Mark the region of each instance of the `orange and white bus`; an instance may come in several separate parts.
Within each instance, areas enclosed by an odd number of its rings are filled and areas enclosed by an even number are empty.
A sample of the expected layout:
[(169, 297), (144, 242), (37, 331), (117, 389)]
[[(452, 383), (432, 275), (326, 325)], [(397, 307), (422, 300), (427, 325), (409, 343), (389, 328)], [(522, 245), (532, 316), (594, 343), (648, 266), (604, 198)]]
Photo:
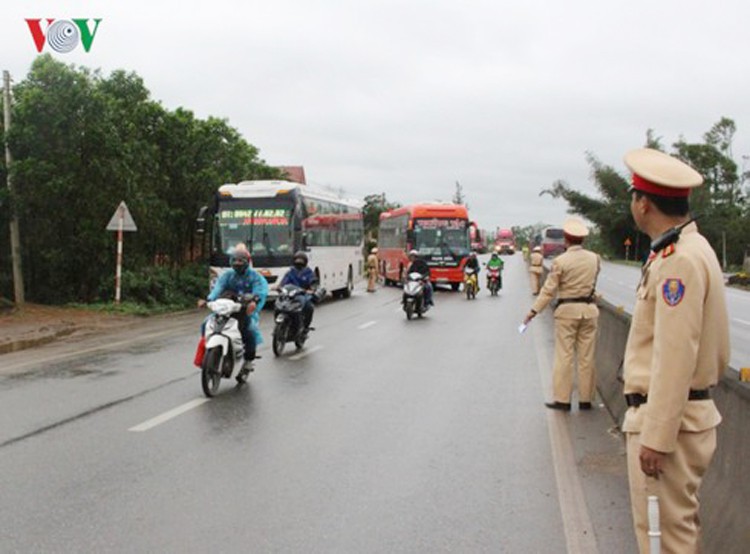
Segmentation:
[(413, 249), (418, 251), (421, 259), (425, 260), (430, 268), (431, 282), (438, 284), (450, 284), (454, 291), (458, 289), (463, 280), (463, 267), (470, 252), (469, 219), (467, 208), (463, 205), (447, 204), (414, 204), (382, 213), (380, 217), (378, 241), (378, 256), (380, 272), (387, 284), (401, 282), (409, 265), (408, 252)]

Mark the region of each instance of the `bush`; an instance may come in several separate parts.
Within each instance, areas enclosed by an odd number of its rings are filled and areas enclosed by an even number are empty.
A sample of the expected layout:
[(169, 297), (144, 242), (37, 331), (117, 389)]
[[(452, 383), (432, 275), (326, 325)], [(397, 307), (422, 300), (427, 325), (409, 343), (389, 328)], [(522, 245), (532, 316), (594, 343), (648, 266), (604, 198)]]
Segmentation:
[(736, 274), (732, 275), (728, 278), (728, 284), (737, 286), (746, 287), (750, 287), (750, 276), (746, 273), (741, 272)]
[(127, 301), (150, 306), (193, 307), (197, 298), (205, 297), (208, 285), (205, 265), (193, 264), (185, 267), (175, 269), (163, 267), (147, 267), (137, 271), (124, 271), (122, 275), (122, 299)]

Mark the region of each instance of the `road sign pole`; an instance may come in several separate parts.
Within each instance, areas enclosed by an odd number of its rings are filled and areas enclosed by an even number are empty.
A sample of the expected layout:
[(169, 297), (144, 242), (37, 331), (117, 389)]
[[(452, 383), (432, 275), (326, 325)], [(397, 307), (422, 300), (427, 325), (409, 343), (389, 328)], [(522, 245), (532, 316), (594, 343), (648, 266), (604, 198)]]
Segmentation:
[(115, 303), (119, 305), (121, 300), (121, 271), (122, 263), (123, 241), (124, 210), (121, 206), (118, 210), (119, 212), (118, 223), (116, 267), (116, 280)]

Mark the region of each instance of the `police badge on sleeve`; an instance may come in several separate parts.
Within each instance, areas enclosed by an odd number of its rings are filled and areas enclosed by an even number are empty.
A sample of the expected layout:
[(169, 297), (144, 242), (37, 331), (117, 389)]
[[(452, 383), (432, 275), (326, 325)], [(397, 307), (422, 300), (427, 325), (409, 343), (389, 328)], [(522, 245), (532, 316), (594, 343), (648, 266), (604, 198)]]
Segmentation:
[(665, 302), (672, 307), (676, 306), (680, 303), (684, 296), (685, 290), (685, 286), (681, 279), (677, 278), (667, 278), (662, 286), (662, 295)]

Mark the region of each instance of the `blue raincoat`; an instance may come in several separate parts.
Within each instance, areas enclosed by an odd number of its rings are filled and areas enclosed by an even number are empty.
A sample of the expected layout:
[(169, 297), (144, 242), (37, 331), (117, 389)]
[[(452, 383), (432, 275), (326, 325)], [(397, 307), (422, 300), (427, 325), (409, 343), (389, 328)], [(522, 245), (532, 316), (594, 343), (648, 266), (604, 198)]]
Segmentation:
[(226, 271), (219, 277), (207, 298), (208, 301), (213, 301), (219, 298), (222, 293), (228, 290), (239, 294), (250, 293), (258, 296), (259, 300), (254, 311), (251, 316), (247, 318), (248, 324), (248, 329), (252, 332), (255, 339), (256, 347), (263, 343), (259, 327), (260, 313), (266, 301), (269, 289), (267, 280), (261, 275), (249, 266), (243, 275), (239, 275), (233, 269)]

